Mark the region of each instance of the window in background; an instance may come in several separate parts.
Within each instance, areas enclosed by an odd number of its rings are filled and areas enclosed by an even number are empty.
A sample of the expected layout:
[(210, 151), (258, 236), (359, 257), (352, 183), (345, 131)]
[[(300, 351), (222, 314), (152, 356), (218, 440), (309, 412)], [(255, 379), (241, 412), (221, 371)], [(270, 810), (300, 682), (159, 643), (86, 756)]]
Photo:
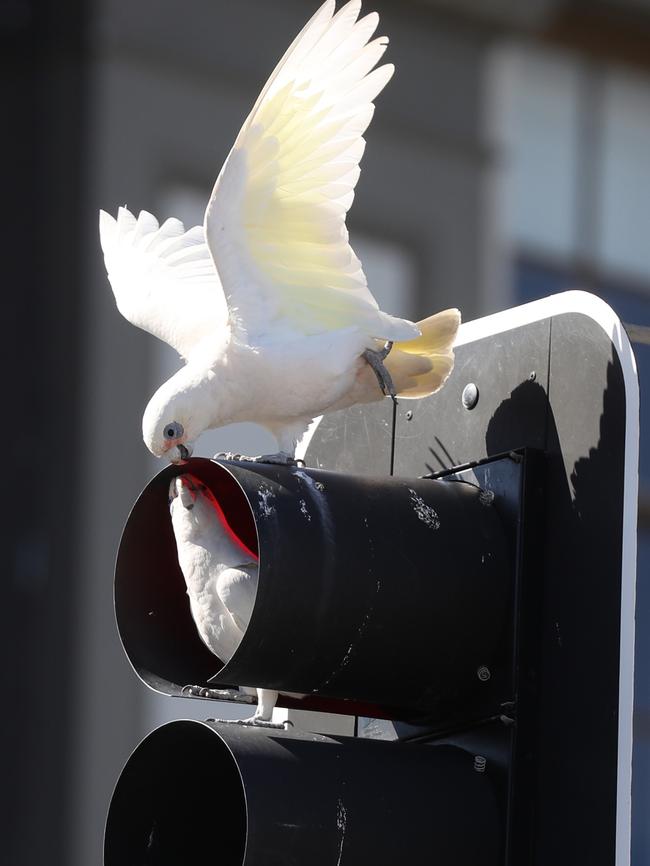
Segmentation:
[[(650, 220), (647, 202), (650, 198), (650, 79), (633, 76), (624, 71), (528, 47), (507, 50), (505, 91), (507, 103), (501, 135), (506, 163), (504, 190), (509, 218), (505, 227), (514, 252), (514, 304), (529, 301), (571, 288), (583, 288), (604, 298), (625, 322), (650, 326)], [(650, 460), (650, 345), (635, 345), (641, 392), (640, 493), (637, 580), (632, 866), (645, 866), (650, 860), (650, 716)]]
[(605, 78), (602, 104), (603, 154), (600, 199), (600, 238), (599, 261), (606, 268), (624, 272), (632, 277), (650, 282), (650, 82), (645, 78), (634, 77), (616, 70)]
[(522, 51), (511, 50), (502, 66), (508, 92), (502, 119), (504, 126), (502, 135), (508, 143), (505, 213), (509, 238), (534, 249), (540, 247), (557, 255), (569, 255), (573, 247), (577, 202), (576, 185), (577, 181), (578, 103), (580, 78), (575, 62), (561, 54), (545, 54), (529, 49)]

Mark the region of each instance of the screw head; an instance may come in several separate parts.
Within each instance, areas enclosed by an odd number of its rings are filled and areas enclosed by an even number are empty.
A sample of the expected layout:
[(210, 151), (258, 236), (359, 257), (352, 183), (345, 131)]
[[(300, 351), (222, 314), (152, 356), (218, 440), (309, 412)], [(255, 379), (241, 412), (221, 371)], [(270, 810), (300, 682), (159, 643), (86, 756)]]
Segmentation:
[(480, 755), (474, 756), (474, 761), (473, 766), (475, 771), (481, 774), (485, 772), (486, 768), (487, 761), (485, 757)]
[(413, 412), (412, 410), (408, 410), (406, 413), (405, 417), (407, 421), (408, 421), (412, 420), (413, 416)]
[(528, 377), (529, 381), (535, 381), (536, 379), (536, 372), (532, 370)]
[(477, 676), (481, 682), (487, 682), (491, 677), (491, 673), (488, 667), (482, 664), (477, 670)]
[(468, 383), (463, 390), (462, 395), (462, 403), (465, 409), (470, 410), (476, 406), (479, 398), (479, 391), (477, 385), (474, 383)]

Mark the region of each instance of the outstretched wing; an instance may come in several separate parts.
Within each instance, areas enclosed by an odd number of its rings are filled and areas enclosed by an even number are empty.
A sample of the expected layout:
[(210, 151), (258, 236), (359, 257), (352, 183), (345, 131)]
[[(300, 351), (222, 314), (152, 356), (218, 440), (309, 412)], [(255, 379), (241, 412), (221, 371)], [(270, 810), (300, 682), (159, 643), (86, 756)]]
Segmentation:
[(108, 275), (119, 310), (128, 321), (168, 343), (187, 359), (202, 341), (218, 332), (226, 324), (228, 312), (223, 291), (205, 240), (203, 227), (197, 226), (186, 231), (180, 220), (168, 219), (161, 226), (151, 214), (141, 211), (137, 219), (125, 208), (119, 208), (117, 219), (100, 210), (100, 237)]
[(370, 336), (388, 339), (408, 339), (419, 335), (416, 325), (381, 313), (368, 287), (362, 266), (349, 244), (344, 218), (352, 203), (365, 143), (363, 135), (374, 113), (373, 100), (394, 73), (392, 64), (374, 68), (388, 45), (385, 36), (369, 42), (379, 20), (374, 12), (357, 21), (361, 0), (351, 0), (334, 15), (334, 0), (328, 0), (305, 26), (270, 77), (240, 133), (216, 183), (206, 212), (205, 233), (236, 325), (249, 340), (287, 325), (307, 334), (356, 325)]

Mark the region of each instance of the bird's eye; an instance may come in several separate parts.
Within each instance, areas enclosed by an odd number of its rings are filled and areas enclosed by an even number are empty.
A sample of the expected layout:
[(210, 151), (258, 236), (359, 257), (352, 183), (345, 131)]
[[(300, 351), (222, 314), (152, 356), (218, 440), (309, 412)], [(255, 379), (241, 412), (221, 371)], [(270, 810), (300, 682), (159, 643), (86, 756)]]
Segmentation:
[(179, 423), (174, 421), (166, 425), (163, 432), (164, 438), (168, 440), (172, 440), (177, 439), (183, 436), (184, 431), (183, 426)]

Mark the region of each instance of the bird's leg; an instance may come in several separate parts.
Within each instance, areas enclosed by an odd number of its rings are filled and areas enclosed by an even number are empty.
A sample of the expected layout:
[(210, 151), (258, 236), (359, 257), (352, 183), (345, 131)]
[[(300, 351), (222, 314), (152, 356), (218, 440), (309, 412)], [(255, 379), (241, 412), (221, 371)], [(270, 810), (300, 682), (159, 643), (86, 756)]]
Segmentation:
[(252, 720), (259, 722), (266, 722), (270, 721), (279, 695), (278, 691), (259, 688), (257, 690), (257, 708)]
[(278, 692), (274, 690), (262, 689), (257, 689), (257, 708), (254, 715), (250, 718), (235, 720), (229, 720), (217, 719), (213, 720), (221, 723), (263, 727), (277, 729), (284, 729), (286, 723), (276, 723), (271, 720), (273, 712), (278, 696)]
[(394, 403), (396, 401), (396, 391), (390, 374), (383, 362), (393, 347), (393, 341), (388, 341), (381, 350), (366, 349), (361, 356), (369, 365), (375, 374), (380, 388), (383, 394), (390, 396)]

